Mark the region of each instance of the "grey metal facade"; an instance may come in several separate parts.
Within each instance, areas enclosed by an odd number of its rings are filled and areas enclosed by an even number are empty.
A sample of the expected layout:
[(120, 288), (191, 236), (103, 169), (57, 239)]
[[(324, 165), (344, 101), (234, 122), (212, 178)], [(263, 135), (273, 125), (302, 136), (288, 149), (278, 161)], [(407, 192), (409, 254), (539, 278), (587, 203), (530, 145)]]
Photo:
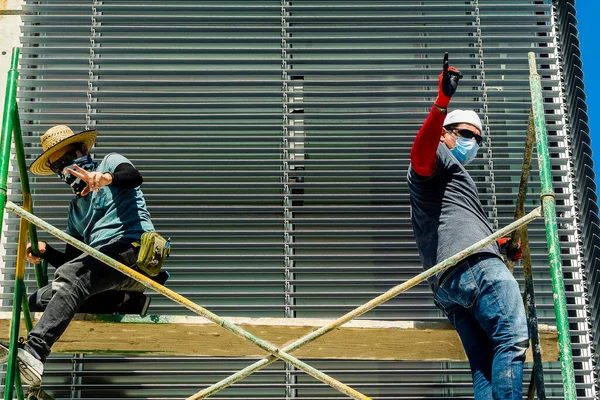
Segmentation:
[(581, 255), (583, 262), (587, 296), (587, 303), (592, 335), (592, 344), (595, 348), (593, 352), (596, 369), (600, 374), (598, 347), (600, 340), (600, 236), (597, 189), (594, 179), (595, 175), (593, 170), (592, 151), (590, 145), (590, 129), (588, 125), (587, 107), (585, 100), (581, 54), (579, 47), (575, 6), (575, 1), (562, 1), (557, 4), (556, 11), (557, 29), (560, 41), (561, 66), (564, 70), (563, 80), (565, 105), (568, 111), (569, 119), (569, 134), (568, 139), (571, 145), (573, 157), (573, 177), (575, 190), (574, 195), (578, 221), (581, 231)]
[[(173, 276), (168, 286), (222, 316), (337, 317), (421, 271), (409, 218), (409, 198), (405, 180), (411, 143), (434, 98), (444, 50), (465, 75), (451, 107), (476, 109), (484, 120), (486, 143), (470, 169), (491, 222), (496, 228), (512, 222), (530, 103), (526, 52), (536, 52), (544, 93), (579, 398), (592, 399), (597, 393), (593, 342), (598, 343), (600, 318), (598, 217), (573, 2), (543, 0), (301, 1), (25, 1), (18, 105), (29, 158), (40, 154), (39, 137), (49, 126), (64, 122), (75, 129), (98, 128), (97, 159), (114, 150), (130, 158), (146, 178), (143, 189), (157, 229), (173, 239), (173, 254), (166, 266)], [(58, 398), (183, 398), (251, 363), (252, 359), (54, 355), (46, 366), (45, 387)], [(315, 366), (375, 399), (473, 398), (467, 363), (309, 360)], [(222, 399), (330, 399), (343, 397), (332, 389), (279, 363), (218, 394)], [(423, 284), (363, 316), (368, 319), (432, 321), (445, 319), (433, 304), (429, 288)], [(543, 223), (529, 226), (540, 323), (555, 323)], [(70, 190), (55, 178), (32, 178), (36, 214), (55, 225), (64, 226)], [(8, 220), (2, 310), (9, 311), (18, 222), (12, 214)], [(562, 399), (560, 364), (545, 363), (548, 398)], [(187, 314), (186, 310), (153, 294), (153, 314)], [(536, 166), (532, 171), (527, 211), (539, 203)], [(19, 200), (18, 173), (12, 169), (12, 200)], [(28, 292), (35, 290), (33, 271), (27, 271)], [(522, 286), (522, 272), (517, 266), (515, 275)]]

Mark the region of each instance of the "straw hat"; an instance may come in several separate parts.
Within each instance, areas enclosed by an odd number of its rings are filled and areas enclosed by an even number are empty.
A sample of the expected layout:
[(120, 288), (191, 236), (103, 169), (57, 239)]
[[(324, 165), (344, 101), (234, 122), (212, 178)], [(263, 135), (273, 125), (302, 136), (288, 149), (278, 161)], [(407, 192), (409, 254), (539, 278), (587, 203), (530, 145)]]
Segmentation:
[(66, 125), (57, 125), (47, 130), (40, 138), (43, 152), (29, 167), (29, 171), (34, 174), (41, 175), (50, 175), (55, 173), (50, 168), (50, 158), (54, 153), (68, 145), (76, 143), (83, 143), (89, 149), (93, 148), (97, 135), (97, 131), (93, 130), (88, 130), (80, 132), (76, 134)]

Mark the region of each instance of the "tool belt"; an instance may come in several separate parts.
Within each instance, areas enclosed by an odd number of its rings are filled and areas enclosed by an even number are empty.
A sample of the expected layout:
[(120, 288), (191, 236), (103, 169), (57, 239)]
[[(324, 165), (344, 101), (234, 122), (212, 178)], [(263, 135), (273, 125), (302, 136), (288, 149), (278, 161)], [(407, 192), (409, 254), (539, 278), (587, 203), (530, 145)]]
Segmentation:
[(156, 276), (160, 271), (164, 261), (170, 254), (170, 238), (164, 239), (161, 235), (154, 231), (143, 233), (139, 241), (133, 243), (134, 247), (140, 247), (140, 248), (136, 264), (139, 269), (150, 277)]

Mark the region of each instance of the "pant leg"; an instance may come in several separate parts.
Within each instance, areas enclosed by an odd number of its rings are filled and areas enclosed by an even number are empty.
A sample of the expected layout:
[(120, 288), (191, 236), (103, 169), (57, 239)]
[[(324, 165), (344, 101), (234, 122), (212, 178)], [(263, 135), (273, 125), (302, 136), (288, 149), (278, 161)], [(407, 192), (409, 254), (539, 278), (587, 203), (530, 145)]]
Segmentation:
[[(133, 296), (139, 295), (140, 291), (132, 292), (128, 292), (120, 290), (111, 290), (99, 293), (86, 299), (79, 309), (78, 313), (103, 314), (122, 313), (120, 307)], [(28, 300), (30, 312), (44, 312), (53, 295), (52, 284), (48, 284), (30, 295)], [(168, 272), (163, 270), (157, 276), (149, 278), (164, 286), (170, 276)]]
[[(77, 312), (79, 313), (98, 314), (111, 314), (117, 312), (120, 305), (127, 300), (126, 294), (130, 295), (134, 292), (128, 292), (117, 290), (111, 290), (99, 293), (90, 297), (85, 300)], [(35, 292), (29, 298), (29, 307), (31, 312), (44, 312), (52, 297), (53, 293), (51, 283)]]
[(492, 387), (495, 399), (522, 399), (522, 390), (523, 368), (527, 349), (529, 345), (529, 336), (527, 319), (520, 290), (517, 282), (501, 260), (497, 258), (485, 258), (474, 264), (471, 268), (475, 280), (480, 292), (478, 298), (471, 311), (473, 316), (491, 339), (493, 346)]
[(448, 315), (448, 318), (458, 333), (469, 361), (473, 381), (474, 397), (475, 400), (492, 400), (492, 368), (493, 360), (492, 343), (485, 332), (479, 325), (468, 310), (458, 306), (452, 313)]
[(28, 297), (28, 303), (30, 311), (35, 312), (43, 312), (46, 308), (52, 297), (53, 293), (52, 288), (52, 284), (50, 283), (40, 288)]
[[(28, 336), (28, 344), (45, 360), (52, 346), (64, 332), (75, 314), (80, 308), (84, 301), (95, 294), (111, 290), (144, 291), (144, 286), (92, 257), (84, 254), (60, 266), (55, 273), (55, 278), (51, 285), (53, 293), (44, 313)], [(98, 250), (107, 255), (126, 265), (132, 265), (136, 259), (136, 251), (131, 244), (131, 240), (121, 239), (98, 248)]]
[[(471, 351), (465, 343), (478, 330), (485, 332), (488, 340), (480, 343), (486, 343), (485, 357), (491, 357), (491, 381), (493, 398), (497, 400), (511, 399), (522, 399), (522, 385), (523, 365), (529, 337), (525, 312), (519, 288), (517, 283), (500, 258), (475, 256), (460, 264), (442, 281), (434, 299), (448, 316), (457, 311), (453, 323), (460, 335), (471, 364)], [(481, 388), (474, 374), (474, 387), (476, 399)], [(461, 310), (467, 311), (471, 318), (465, 316)], [(478, 343), (475, 347), (482, 351)], [(475, 364), (482, 361), (475, 360)]]
[(456, 288), (455, 282), (463, 282), (462, 289), (459, 296), (451, 296), (444, 290), (438, 290), (434, 301), (437, 307), (443, 311), (451, 324), (456, 329), (469, 361), (473, 384), (474, 400), (493, 400), (492, 385), (493, 345), (488, 336), (471, 314), (470, 310), (457, 303), (456, 298), (460, 298), (460, 303), (468, 305), (473, 302), (477, 294), (472, 285), (468, 285), (468, 266), (466, 262), (458, 265), (446, 279), (440, 284), (449, 289)]

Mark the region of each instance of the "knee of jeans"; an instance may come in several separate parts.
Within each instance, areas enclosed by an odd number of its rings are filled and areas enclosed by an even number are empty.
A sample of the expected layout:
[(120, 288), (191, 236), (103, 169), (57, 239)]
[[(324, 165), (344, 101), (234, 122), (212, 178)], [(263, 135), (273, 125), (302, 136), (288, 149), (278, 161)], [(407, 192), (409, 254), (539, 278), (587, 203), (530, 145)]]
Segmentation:
[(56, 273), (55, 278), (52, 283), (52, 292), (55, 293), (61, 292), (62, 293), (67, 292), (67, 293), (76, 291), (81, 293), (84, 297), (89, 295), (89, 291), (85, 284), (83, 280), (84, 276), (70, 276), (70, 274), (66, 274)]
[(67, 290), (73, 286), (74, 282), (69, 279), (66, 279), (60, 276), (55, 276), (55, 278), (52, 283), (52, 291), (55, 292), (63, 292)]
[(41, 305), (38, 301), (38, 295), (39, 293), (37, 291), (28, 297), (28, 302), (29, 310), (35, 312), (39, 312), (43, 311), (43, 307)]
[(50, 301), (52, 297), (53, 293), (52, 287), (47, 285), (39, 289), (31, 295), (30, 295), (28, 299), (28, 303), (30, 311), (39, 312), (44, 311)]
[(529, 339), (525, 339), (527, 340), (522, 340), (515, 343), (513, 347), (516, 354), (514, 359), (517, 361), (525, 361), (526, 356), (526, 352), (529, 347)]
[[(526, 349), (529, 347), (529, 341), (530, 337), (528, 319), (523, 307), (511, 310), (513, 318), (512, 323), (511, 330), (513, 334), (514, 342), (520, 345)], [(522, 303), (519, 304), (522, 305)]]
[(526, 358), (526, 353), (529, 346), (529, 340), (520, 340), (519, 338), (513, 337), (513, 340), (509, 340), (494, 347), (495, 354), (503, 354), (503, 356), (508, 358), (511, 361), (524, 362)]

